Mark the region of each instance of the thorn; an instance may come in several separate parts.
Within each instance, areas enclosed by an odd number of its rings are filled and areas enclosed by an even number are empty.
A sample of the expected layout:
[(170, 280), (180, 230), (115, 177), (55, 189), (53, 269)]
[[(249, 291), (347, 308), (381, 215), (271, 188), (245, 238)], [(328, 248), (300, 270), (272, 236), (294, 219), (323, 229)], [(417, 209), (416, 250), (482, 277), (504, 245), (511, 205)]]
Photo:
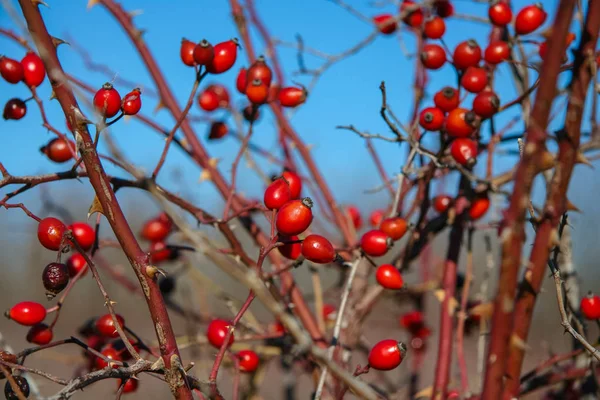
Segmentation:
[(544, 151), (544, 152), (541, 157), (541, 159), (539, 165), (539, 170), (541, 171), (545, 171), (550, 169), (554, 167), (556, 163), (556, 159), (554, 155), (548, 151)]
[(202, 171), (199, 179), (199, 183), (201, 183), (207, 180), (209, 180), (211, 179), (211, 175), (209, 171), (205, 169), (203, 170)]
[(208, 162), (208, 165), (212, 167), (212, 168), (216, 168), (218, 163), (221, 160), (218, 158), (210, 158)]
[(161, 99), (156, 106), (153, 111), (154, 115), (155, 114), (162, 109), (166, 107), (165, 106)]
[(581, 210), (576, 206), (569, 200), (567, 198), (566, 203), (566, 210), (568, 211), (572, 211), (576, 212), (581, 213)]
[(578, 151), (576, 158), (576, 163), (583, 164), (591, 168), (594, 168), (593, 164), (588, 160), (582, 152)]
[(104, 306), (108, 306), (109, 303), (112, 306), (116, 305), (117, 303), (116, 301), (110, 300), (109, 301), (104, 303)]
[(54, 90), (52, 90), (50, 96), (49, 100), (57, 99), (56, 98), (56, 94)]
[(135, 31), (134, 29), (133, 35), (137, 40), (141, 39), (142, 37), (146, 32), (146, 30), (144, 29), (136, 29)]
[(41, 0), (32, 0), (33, 5), (36, 6), (42, 5), (46, 7), (50, 8), (48, 4)]
[(92, 7), (100, 2), (100, 0), (89, 0), (87, 6), (88, 9), (91, 9)]
[(52, 36), (52, 42), (55, 48), (59, 48), (57, 47), (62, 44), (66, 44), (70, 46), (70, 43), (62, 39), (55, 37)]

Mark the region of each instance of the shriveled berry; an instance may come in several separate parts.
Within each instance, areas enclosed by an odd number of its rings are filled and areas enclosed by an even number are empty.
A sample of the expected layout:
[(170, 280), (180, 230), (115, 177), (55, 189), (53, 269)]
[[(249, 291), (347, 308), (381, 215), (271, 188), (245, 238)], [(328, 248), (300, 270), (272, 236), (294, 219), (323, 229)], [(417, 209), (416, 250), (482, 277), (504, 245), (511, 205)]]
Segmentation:
[(397, 268), (390, 264), (383, 264), (377, 268), (376, 273), (376, 279), (379, 284), (383, 287), (387, 289), (398, 290), (402, 288), (404, 283), (402, 276), (400, 272)]
[[(105, 337), (114, 338), (120, 337), (115, 327), (115, 324), (111, 315), (110, 314), (106, 314), (97, 318), (95, 322), (95, 328), (97, 333)], [(119, 314), (115, 314), (117, 321), (121, 328), (125, 327), (125, 322), (123, 317)]]
[(311, 209), (313, 205), (312, 200), (307, 197), (300, 200), (292, 200), (283, 205), (279, 210), (276, 216), (276, 227), (279, 233), (286, 236), (291, 236), (300, 234), (307, 229), (312, 221), (313, 217)]
[(56, 251), (60, 249), (61, 244), (63, 235), (66, 230), (65, 225), (59, 220), (55, 218), (51, 217), (43, 218), (39, 223), (37, 233), (38, 239), (43, 246), (48, 249)]
[(314, 234), (311, 234), (306, 237), (302, 243), (301, 251), (303, 256), (309, 261), (320, 264), (326, 264), (331, 262), (335, 259), (336, 255), (335, 249), (329, 240), (322, 236)]
[(22, 325), (27, 326), (32, 326), (42, 322), (46, 316), (46, 308), (37, 302), (25, 301), (16, 304), (4, 314), (9, 318)]
[(59, 263), (50, 263), (44, 268), (42, 275), (42, 279), (44, 287), (46, 290), (46, 295), (50, 298), (52, 298), (62, 291), (68, 285), (69, 281), (69, 272), (68, 268), (65, 264)]
[(27, 112), (27, 108), (26, 103), (22, 100), (17, 98), (13, 98), (8, 100), (4, 107), (3, 114), (3, 118), (6, 120), (19, 120), (25, 116)]
[(53, 338), (53, 332), (51, 328), (47, 325), (43, 323), (41, 323), (31, 327), (28, 332), (26, 336), (26, 340), (30, 343), (41, 345), (45, 345), (51, 342)]
[(376, 257), (384, 255), (389, 249), (392, 245), (392, 239), (388, 236), (381, 230), (370, 230), (363, 235), (360, 242), (361, 249), (365, 252), (364, 253), (370, 256)]
[(408, 227), (407, 221), (403, 218), (399, 217), (394, 217), (385, 219), (381, 222), (380, 229), (384, 233), (394, 240), (398, 240), (402, 238), (406, 232)]
[(58, 163), (62, 163), (68, 161), (73, 158), (73, 154), (75, 154), (76, 146), (74, 142), (70, 140), (61, 138), (55, 138), (50, 140), (46, 145), (40, 148), (40, 151), (48, 157), (52, 161)]
[[(30, 387), (28, 381), (23, 376), (19, 376), (13, 375), (12, 377), (15, 382), (19, 388), (22, 395), (26, 398), (30, 395)], [(6, 400), (19, 400), (19, 396), (17, 394), (13, 389), (9, 381), (7, 380), (4, 390)]]
[(242, 110), (242, 114), (244, 118), (247, 122), (253, 122), (257, 121), (260, 116), (260, 112), (259, 108), (251, 104), (247, 106)]
[[(216, 348), (220, 348), (224, 343), (231, 324), (230, 322), (220, 319), (213, 319), (209, 324), (206, 332), (207, 338), (209, 342), (212, 346)], [(232, 333), (229, 339), (228, 346), (232, 345), (234, 341), (234, 333)]]
[(13, 84), (19, 83), (24, 77), (24, 72), (22, 64), (18, 61), (8, 57), (4, 56), (0, 56), (0, 75), (8, 82)]
[(176, 281), (174, 277), (170, 276), (165, 276), (167, 277), (161, 277), (158, 282), (159, 284), (159, 288), (162, 294), (166, 296), (169, 295), (175, 290), (176, 286)]
[(434, 10), (437, 15), (442, 18), (446, 18), (450, 17), (455, 14), (454, 13), (454, 7), (452, 3), (448, 0), (434, 0), (433, 7)]
[(289, 185), (287, 181), (283, 178), (279, 178), (272, 182), (267, 188), (264, 193), (264, 203), (267, 208), (272, 210), (274, 209), (278, 209), (286, 203), (292, 199)]
[(391, 370), (399, 366), (401, 362), (402, 362), (406, 352), (406, 347), (403, 343), (390, 339), (383, 340), (374, 345), (369, 354), (368, 359), (370, 367), (377, 370), (382, 370), (384, 371)]
[(259, 357), (255, 351), (249, 350), (241, 350), (236, 355), (239, 361), (239, 367), (240, 371), (249, 373), (254, 372), (258, 368), (259, 362)]

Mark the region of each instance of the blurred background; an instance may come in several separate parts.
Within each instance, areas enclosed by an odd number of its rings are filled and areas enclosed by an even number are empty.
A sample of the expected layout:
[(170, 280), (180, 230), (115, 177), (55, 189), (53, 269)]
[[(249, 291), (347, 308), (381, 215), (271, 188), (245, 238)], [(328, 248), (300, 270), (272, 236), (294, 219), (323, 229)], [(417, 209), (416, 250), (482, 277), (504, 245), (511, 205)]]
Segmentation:
[[(401, 120), (407, 122), (412, 112), (415, 36), (403, 28), (397, 35), (377, 37), (356, 54), (334, 63), (314, 83), (310, 75), (298, 74), (297, 50), (291, 46), (277, 46), (278, 54), (286, 74), (287, 83), (313, 84), (307, 103), (293, 111), (292, 124), (311, 149), (311, 153), (340, 203), (357, 205), (366, 221), (371, 211), (388, 206), (390, 200), (387, 191), (374, 191), (382, 182), (361, 138), (335, 126), (351, 124), (370, 133), (390, 134), (379, 115), (381, 100), (379, 84), (385, 80), (389, 105)], [(142, 112), (169, 130), (175, 122), (165, 109), (155, 111), (158, 99), (151, 79), (128, 37), (102, 6), (89, 7), (85, 1), (48, 1), (50, 8), (40, 7), (50, 33), (72, 44), (59, 46), (59, 57), (66, 71), (95, 88), (110, 80), (122, 95), (140, 86), (143, 100)], [(227, 1), (137, 1), (129, 0), (120, 2), (126, 10), (136, 12), (134, 23), (145, 31), (144, 38), (181, 105), (186, 102), (195, 75), (178, 57), (182, 36), (196, 42), (205, 38), (214, 44), (238, 36)], [(258, 0), (254, 4), (274, 40), (295, 45), (299, 34), (305, 45), (333, 56), (344, 52), (369, 36), (375, 28), (330, 0), (286, 1)], [(0, 211), (0, 262), (4, 276), (0, 280), (0, 310), (24, 300), (45, 302), (40, 270), (55, 257), (36, 242), (36, 223), (17, 208)], [(598, 237), (600, 181), (595, 170), (578, 164), (569, 191), (569, 198), (582, 212), (571, 214), (574, 260), (583, 292), (595, 290), (600, 278)], [(39, 153), (39, 148), (55, 136), (42, 127), (39, 111), (32, 102), (25, 118), (19, 121), (0, 121), (0, 160), (15, 177), (68, 170), (69, 166), (54, 164)], [(94, 195), (87, 180), (56, 182), (35, 188), (16, 198), (39, 216), (57, 215), (68, 222), (85, 220)], [(172, 147), (158, 183), (218, 216), (225, 204), (209, 181), (199, 181), (201, 171), (176, 147)], [(570, 350), (571, 340), (561, 329), (553, 285), (548, 281), (538, 300), (524, 371), (546, 359), (550, 351), (558, 353)], [(133, 119), (124, 119), (110, 128), (110, 135), (134, 165), (149, 173), (158, 162), (165, 139)], [(102, 298), (89, 274), (71, 291), (54, 334), (56, 339), (71, 336), (91, 316), (104, 313)], [(108, 291), (117, 302), (117, 310), (141, 337), (153, 344), (154, 336), (144, 301), (103, 272)], [(393, 300), (383, 300), (366, 324), (365, 336), (371, 343), (389, 337), (407, 340), (407, 333), (399, 328), (398, 317), (411, 308), (400, 309)], [(228, 315), (222, 299), (194, 279), (179, 279), (177, 301), (199, 313)], [(206, 142), (209, 124), (197, 120), (207, 115), (195, 103), (189, 115), (197, 117), (192, 126), (227, 178), (240, 143), (232, 134), (217, 142)], [(66, 378), (82, 364), (81, 349), (67, 346), (34, 355), (26, 363)], [(125, 189), (117, 194), (134, 231), (159, 211), (152, 197), (140, 191)], [(490, 28), (484, 23), (457, 17), (447, 20), (446, 44), (451, 48), (462, 41), (474, 37), (484, 48)], [(438, 303), (434, 295), (426, 295), (427, 321), (432, 330), (420, 386), (429, 387), (436, 359)], [(186, 259), (235, 299), (244, 300), (247, 291), (200, 257), (189, 255)], [(251, 141), (280, 158), (276, 126), (265, 108)], [(389, 177), (400, 172), (408, 153), (404, 145), (373, 141)], [(241, 109), (247, 102), (234, 88), (238, 69), (249, 64), (242, 50), (234, 67), (225, 74), (207, 77), (202, 86), (217, 82), (228, 87), (233, 105)], [(265, 184), (243, 161), (238, 173), (238, 190), (247, 197), (261, 199)], [(25, 36), (24, 25), (16, 0), (1, 1), (0, 26)], [(38, 90), (51, 124), (66, 133), (64, 117), (57, 102), (49, 100), (51, 89), (47, 78)], [(24, 339), (27, 329), (1, 317), (0, 330), (7, 344), (17, 351), (29, 346)], [(428, 89), (423, 105), (431, 104), (433, 92), (456, 81), (454, 70), (448, 65), (428, 75)], [(203, 345), (184, 351), (198, 363), (192, 373), (206, 380), (215, 352)], [(140, 388), (131, 398), (159, 399), (169, 397), (168, 388), (152, 377), (142, 376)], [(497, 73), (495, 89), (503, 104), (517, 96), (508, 67), (502, 64)], [(508, 169), (518, 161), (517, 142), (502, 143), (494, 163), (495, 174)], [(347, 3), (366, 16), (398, 12), (393, 2), (354, 1)], [(265, 399), (283, 399), (280, 382), (271, 378), (280, 372), (276, 359), (266, 369), (267, 382), (260, 393)], [(405, 362), (396, 370), (383, 374), (370, 373), (364, 379), (408, 384), (410, 362)], [(108, 248), (99, 253), (118, 271), (132, 281), (136, 280), (120, 251)], [(74, 398), (111, 398), (117, 387), (114, 381), (96, 383)], [(487, 3), (455, 0), (456, 14), (487, 18)], [(485, 265), (482, 234), (475, 233), (475, 292), (478, 288)], [(477, 332), (473, 332), (465, 346), (469, 355), (472, 389), (478, 391), (479, 377), (475, 368)], [(29, 98), (28, 88), (0, 81), (0, 104), (14, 97)], [(202, 334), (204, 328), (175, 313), (171, 316), (179, 335)], [(21, 47), (0, 34), (0, 53), (19, 60), (25, 53)], [(434, 242), (431, 270), (437, 272), (446, 252), (444, 233)], [(298, 399), (309, 398), (312, 387), (309, 375), (296, 373)], [(434, 187), (434, 193), (455, 193), (457, 177), (453, 173)], [(281, 173), (281, 167), (255, 154), (256, 166), (269, 175)], [(310, 275), (305, 267), (293, 272), (310, 300)], [(498, 129), (520, 114), (518, 107), (494, 119)], [(303, 59), (309, 70), (319, 69), (325, 61), (306, 52)], [(496, 222), (506, 201), (498, 196), (487, 219)], [(55, 393), (59, 386), (39, 378), (35, 379), (44, 395)], [(337, 272), (320, 269), (326, 287), (336, 287)], [(109, 73), (92, 69), (81, 51), (85, 51), (93, 62), (111, 67)], [(265, 323), (273, 321), (257, 302), (250, 308)], [(533, 202), (542, 205), (544, 182), (537, 182)], [(558, 103), (552, 129), (560, 129), (564, 111)], [(417, 267), (405, 276), (410, 285), (421, 281)], [(229, 399), (228, 374), (220, 375), (222, 393)], [(328, 291), (328, 302), (339, 304), (339, 290)], [(557, 2), (544, 0), (543, 5), (553, 17)], [(264, 43), (252, 32), (258, 54), (265, 52)], [(168, 271), (182, 271), (182, 260), (165, 266)], [(120, 170), (105, 162), (107, 173), (124, 176)], [(223, 118), (235, 126), (224, 111), (215, 111), (210, 117)], [(101, 237), (113, 236), (105, 222), (101, 226)], [(482, 175), (486, 164), (483, 158), (474, 171)], [(518, 122), (509, 132), (523, 132), (523, 122)], [(324, 222), (326, 233), (337, 240), (335, 231)], [(225, 246), (225, 242), (213, 230), (203, 228)], [(559, 83), (564, 86), (571, 75), (564, 72)], [(435, 149), (434, 134), (424, 141)], [(495, 268), (491, 274), (492, 291), (498, 272)], [(357, 353), (355, 363), (365, 363), (364, 355)], [(529, 2), (513, 1), (514, 10)], [(590, 132), (588, 114), (582, 130)], [(109, 154), (101, 140), (100, 153)], [(1, 188), (2, 196), (15, 187)], [(580, 40), (576, 22), (572, 28)], [(499, 259), (498, 249), (494, 247), (495, 260)], [(402, 249), (403, 240), (394, 249)]]

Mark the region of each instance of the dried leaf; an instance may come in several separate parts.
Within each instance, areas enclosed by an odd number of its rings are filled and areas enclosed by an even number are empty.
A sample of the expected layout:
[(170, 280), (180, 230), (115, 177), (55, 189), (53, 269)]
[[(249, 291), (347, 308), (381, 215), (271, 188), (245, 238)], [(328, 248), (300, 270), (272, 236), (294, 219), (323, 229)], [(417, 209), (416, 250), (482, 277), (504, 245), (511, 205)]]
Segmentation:
[(105, 216), (103, 208), (97, 196), (95, 196), (93, 201), (88, 211), (88, 217), (87, 215), (88, 220), (93, 214), (97, 212)]

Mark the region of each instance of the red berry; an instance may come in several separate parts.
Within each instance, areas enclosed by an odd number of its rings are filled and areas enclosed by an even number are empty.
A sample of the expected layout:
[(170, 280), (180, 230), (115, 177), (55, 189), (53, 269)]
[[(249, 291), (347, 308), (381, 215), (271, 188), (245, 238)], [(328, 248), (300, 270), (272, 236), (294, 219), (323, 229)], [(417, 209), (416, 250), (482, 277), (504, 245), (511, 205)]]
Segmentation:
[(337, 310), (335, 306), (331, 304), (327, 303), (325, 303), (324, 305), (323, 303), (322, 313), (323, 319), (326, 321), (334, 321), (337, 317)]
[(151, 262), (157, 264), (167, 260), (171, 260), (174, 259), (177, 253), (167, 246), (167, 244), (163, 241), (157, 241), (151, 243), (149, 250)]
[[(423, 22), (424, 17), (422, 9), (418, 5), (418, 4), (411, 0), (404, 0), (401, 5), (400, 10), (401, 14), (408, 13), (403, 19), (403, 22), (413, 28), (420, 27)], [(417, 9), (412, 10), (414, 6)]]
[(110, 362), (111, 367), (116, 369), (120, 366), (112, 361), (122, 361), (122, 359), (117, 350), (116, 350), (109, 345), (102, 350), (101, 354), (110, 360), (109, 363), (100, 357), (96, 357), (95, 362), (95, 369), (103, 369), (109, 366)]
[(211, 124), (210, 130), (209, 128), (208, 140), (213, 140), (220, 139), (227, 135), (228, 131), (228, 127), (227, 126), (224, 122), (220, 121), (216, 121)]
[(286, 236), (291, 236), (300, 234), (306, 230), (311, 224), (313, 217), (311, 209), (313, 203), (310, 198), (306, 197), (305, 199), (292, 200), (283, 205), (279, 210), (276, 216), (276, 227), (279, 233)]
[(45, 288), (48, 299), (52, 299), (54, 297), (59, 293), (66, 288), (69, 282), (69, 272), (68, 268), (65, 264), (59, 263), (49, 263), (44, 269), (42, 273), (42, 281)]
[(400, 322), (401, 326), (408, 330), (412, 335), (416, 335), (419, 332), (425, 327), (425, 321), (423, 315), (420, 311), (413, 311), (405, 314), (401, 316)]
[(180, 57), (183, 63), (188, 66), (194, 66), (195, 62), (193, 54), (196, 44), (184, 38), (181, 42), (180, 53)]
[(472, 108), (473, 112), (474, 112), (483, 119), (489, 118), (497, 112), (500, 105), (499, 98), (494, 92), (490, 91), (482, 91), (474, 98)]
[(521, 9), (517, 15), (515, 21), (515, 30), (516, 34), (521, 35), (525, 35), (533, 32), (539, 28), (545, 21), (547, 17), (547, 14), (540, 3), (535, 3), (537, 4), (527, 6)]
[(194, 46), (193, 53), (193, 58), (196, 64), (201, 65), (207, 65), (213, 61), (215, 54), (214, 47), (206, 40), (204, 39), (200, 42)]
[(360, 210), (355, 206), (350, 205), (345, 208), (346, 215), (349, 217), (352, 222), (353, 225), (355, 230), (359, 230), (362, 226), (362, 218), (360, 212)]
[(385, 211), (380, 209), (376, 210), (374, 210), (371, 214), (369, 220), (372, 227), (379, 227), (380, 224), (385, 215)]
[(367, 255), (375, 257), (381, 256), (385, 254), (392, 245), (391, 240), (383, 231), (379, 230), (370, 230), (362, 236), (360, 244), (361, 248)]
[(246, 88), (246, 95), (249, 101), (255, 105), (259, 105), (263, 104), (267, 101), (269, 94), (269, 87), (263, 83), (259, 78), (250, 82)]
[(32, 326), (41, 323), (45, 319), (46, 315), (46, 308), (39, 303), (35, 302), (28, 301), (24, 301), (17, 304), (12, 307), (5, 315), (12, 320), (22, 325), (27, 326)]
[(296, 199), (300, 197), (301, 192), (302, 188), (302, 181), (299, 175), (291, 171), (284, 171), (281, 176), (289, 183), (290, 189), (292, 199)]
[(21, 61), (21, 63), (23, 70), (23, 80), (27, 86), (35, 88), (39, 86), (44, 81), (46, 73), (45, 68), (43, 62), (40, 57), (36, 54), (32, 52), (28, 52)]
[(274, 181), (269, 185), (265, 191), (264, 196), (264, 203), (267, 208), (272, 210), (274, 209), (278, 209), (286, 203), (291, 200), (291, 194), (289, 185), (287, 181), (283, 178), (279, 178)]
[(383, 34), (388, 35), (393, 34), (397, 28), (397, 24), (394, 18), (391, 14), (381, 14), (373, 17), (373, 22), (377, 25), (377, 29)]
[(76, 147), (74, 142), (70, 140), (61, 138), (56, 138), (51, 140), (44, 146), (39, 150), (44, 154), (52, 161), (58, 163), (62, 163), (68, 161), (73, 158), (73, 154), (75, 153)]
[(440, 68), (445, 64), (446, 60), (446, 54), (444, 50), (440, 45), (434, 44), (427, 44), (423, 46), (423, 50), (420, 55), (423, 65), (428, 69), (436, 70)]
[(459, 400), (460, 398), (460, 393), (456, 390), (450, 390), (447, 394), (446, 399), (449, 400)]
[(271, 68), (267, 66), (264, 56), (261, 56), (248, 68), (247, 73), (246, 82), (253, 82), (254, 80), (258, 80), (262, 82), (265, 86), (270, 87), (272, 79), (272, 73)]
[[(226, 336), (230, 328), (230, 322), (220, 319), (214, 319), (209, 323), (206, 334), (209, 342), (212, 346), (216, 348), (220, 348), (225, 342)], [(228, 346), (232, 345), (234, 341), (234, 334), (232, 333), (229, 339)]]
[(13, 98), (8, 100), (4, 107), (3, 116), (4, 120), (19, 120), (26, 115), (27, 109), (26, 103), (22, 100), (17, 98)]
[(281, 106), (286, 107), (296, 107), (305, 102), (308, 94), (306, 90), (302, 88), (292, 87), (284, 87), (279, 90), (277, 97)]
[(472, 124), (475, 119), (474, 113), (462, 108), (456, 108), (449, 113), (446, 118), (446, 130), (449, 136), (453, 138), (470, 136), (474, 132), (474, 127)]
[(48, 249), (58, 251), (60, 247), (63, 235), (66, 229), (65, 225), (59, 220), (51, 217), (50, 217), (48, 217), (43, 219), (39, 222), (37, 234), (38, 235), (38, 239), (43, 246)]
[(434, 96), (434, 102), (435, 106), (445, 112), (449, 112), (455, 109), (459, 106), (460, 101), (459, 94), (458, 90), (448, 86), (437, 92)]
[[(302, 253), (302, 244), (298, 242), (299, 243), (295, 243), (285, 244), (283, 246), (277, 247), (280, 253), (285, 257), (292, 260), (296, 260)], [(282, 242), (286, 242), (297, 241), (299, 240), (298, 236), (292, 236), (288, 237), (281, 237), (278, 239)]]
[(430, 131), (439, 131), (443, 127), (445, 118), (444, 113), (442, 110), (436, 107), (429, 107), (422, 110), (419, 117), (419, 123), (421, 126), (423, 128)]
[(26, 340), (30, 343), (41, 345), (45, 345), (51, 342), (53, 338), (53, 332), (47, 325), (43, 323), (39, 323), (31, 327), (26, 336)]
[(450, 196), (446, 195), (439, 195), (433, 198), (433, 208), (439, 213), (443, 213), (447, 211), (453, 199)]
[(122, 380), (119, 381), (117, 388), (120, 388), (121, 385), (123, 385), (122, 393), (131, 393), (136, 392), (139, 386), (139, 381), (136, 379), (130, 378), (126, 380), (124, 384)]
[(71, 230), (76, 241), (83, 250), (87, 250), (91, 249), (94, 244), (95, 240), (95, 230), (85, 222), (75, 222), (69, 226), (70, 231)]
[(450, 147), (450, 151), (452, 156), (457, 163), (466, 166), (471, 166), (476, 163), (477, 149), (477, 143), (471, 139), (465, 138), (456, 138), (452, 143)]
[(435, 0), (433, 6), (436, 13), (436, 14), (442, 18), (447, 18), (453, 15), (454, 15), (454, 7), (452, 3), (450, 1), (446, 0)]
[(122, 101), (121, 109), (125, 115), (133, 115), (137, 114), (140, 110), (142, 105), (141, 98), (141, 90), (138, 88), (136, 88), (127, 94), (126, 94)]
[(475, 197), (472, 202), (469, 211), (469, 215), (472, 220), (476, 220), (484, 216), (487, 212), (490, 206), (490, 199), (486, 196)]
[(276, 83), (272, 83), (269, 88), (269, 95), (267, 101), (269, 103), (273, 102), (278, 100), (279, 93), (281, 89), (281, 87)]
[(426, 38), (431, 39), (440, 39), (444, 34), (446, 30), (445, 22), (444, 22), (443, 18), (439, 17), (432, 17), (425, 21), (423, 32)]
[(508, 59), (510, 55), (510, 48), (507, 42), (501, 41), (494, 41), (489, 44), (485, 51), (484, 57), (486, 62), (492, 65), (496, 65)]
[(214, 91), (210, 90), (204, 90), (198, 97), (198, 103), (200, 107), (204, 110), (209, 112), (216, 110), (219, 106), (219, 97)]
[(408, 225), (406, 220), (400, 217), (385, 218), (381, 223), (380, 230), (394, 240), (398, 240), (402, 238), (407, 231)]
[[(106, 314), (98, 318), (97, 318), (94, 325), (97, 332), (104, 337), (115, 338), (120, 337), (115, 327), (115, 325), (111, 315), (110, 314)], [(121, 328), (123, 328), (125, 324), (124, 318), (120, 314), (116, 314), (116, 319)]]
[(389, 289), (398, 290), (402, 288), (404, 282), (401, 274), (396, 267), (390, 264), (383, 264), (377, 268), (376, 275), (376, 279), (379, 284), (384, 288)]
[(461, 85), (468, 91), (472, 93), (478, 93), (485, 89), (488, 83), (488, 74), (486, 70), (482, 68), (476, 67), (468, 67), (464, 73), (461, 79)]
[(501, 1), (497, 1), (491, 5), (488, 10), (488, 15), (491, 23), (496, 26), (500, 27), (504, 27), (512, 21), (512, 12), (510, 6), (507, 2)]
[(471, 39), (471, 40), (464, 41), (457, 45), (454, 51), (453, 58), (453, 63), (456, 68), (460, 70), (464, 70), (471, 66), (477, 66), (481, 58), (481, 50), (479, 46), (475, 40)]
[(141, 231), (141, 236), (145, 239), (152, 242), (165, 240), (171, 232), (171, 226), (169, 223), (162, 220), (158, 218), (153, 218), (145, 223)]
[(242, 350), (237, 353), (237, 355), (239, 362), (239, 367), (240, 371), (245, 372), (254, 372), (258, 368), (259, 362), (259, 357), (255, 351), (249, 350)]
[(246, 93), (247, 81), (248, 83), (247, 76), (247, 69), (245, 68), (241, 68), (236, 79), (236, 87), (239, 93), (244, 94)]
[(82, 276), (86, 274), (88, 269), (87, 267), (87, 263), (84, 256), (79, 253), (75, 253), (68, 259), (66, 264), (69, 270), (69, 276), (72, 278), (78, 274), (81, 270), (85, 269), (86, 272), (83, 272)]
[(326, 264), (331, 262), (335, 259), (336, 255), (335, 249), (329, 240), (322, 236), (314, 234), (311, 234), (306, 237), (302, 243), (301, 251), (303, 256), (310, 261), (319, 264)]
[(369, 354), (368, 359), (370, 367), (377, 370), (382, 370), (384, 371), (391, 370), (399, 366), (405, 355), (406, 351), (406, 347), (403, 343), (390, 339), (383, 340), (374, 345)]
[(233, 66), (237, 57), (238, 42), (236, 38), (231, 40), (219, 43), (214, 46), (214, 59), (208, 64), (206, 66), (207, 71), (213, 74), (220, 74), (225, 72)]
[(23, 67), (19, 61), (9, 58), (5, 56), (0, 56), (0, 74), (8, 83), (15, 84), (23, 80), (24, 76), (24, 71)]
[(100, 113), (103, 117), (108, 118), (114, 117), (120, 111), (121, 107), (121, 98), (117, 90), (113, 86), (113, 85), (107, 82), (96, 93), (93, 100), (94, 105), (98, 113)]
[(205, 89), (213, 92), (217, 95), (218, 99), (218, 106), (222, 108), (228, 108), (230, 103), (230, 98), (229, 93), (225, 86), (224, 86), (220, 84), (211, 84)]
[(580, 310), (582, 314), (586, 319), (591, 320), (596, 320), (600, 319), (600, 296), (595, 295), (590, 291), (587, 296), (582, 298), (580, 304)]

